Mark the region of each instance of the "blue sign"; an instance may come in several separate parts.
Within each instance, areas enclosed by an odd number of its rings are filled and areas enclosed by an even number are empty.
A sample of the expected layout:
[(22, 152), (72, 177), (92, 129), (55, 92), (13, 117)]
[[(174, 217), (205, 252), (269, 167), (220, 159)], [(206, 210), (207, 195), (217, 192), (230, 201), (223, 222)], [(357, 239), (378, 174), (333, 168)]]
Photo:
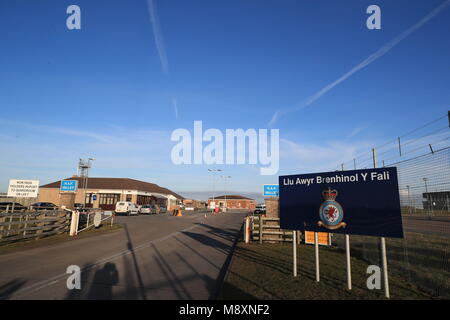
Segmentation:
[(77, 191), (78, 183), (78, 181), (76, 180), (62, 180), (60, 186), (60, 191), (73, 191), (73, 192)]
[(278, 196), (279, 194), (279, 185), (264, 185), (264, 191), (263, 196)]
[(283, 176), (279, 176), (280, 194), (280, 224), (282, 229), (301, 230), (348, 234), (403, 238), (403, 232), (397, 175), (396, 167), (387, 168), (345, 171)]
[(94, 202), (97, 198), (98, 197), (94, 194), (92, 197), (92, 199)]

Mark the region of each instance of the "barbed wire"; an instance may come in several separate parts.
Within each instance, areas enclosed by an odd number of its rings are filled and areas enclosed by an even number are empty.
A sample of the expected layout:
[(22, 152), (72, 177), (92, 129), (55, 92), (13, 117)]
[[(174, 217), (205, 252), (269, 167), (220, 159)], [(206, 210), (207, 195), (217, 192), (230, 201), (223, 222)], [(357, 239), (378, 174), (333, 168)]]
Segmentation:
[[(398, 136), (398, 137), (373, 148), (376, 152), (377, 163), (386, 162), (396, 158), (403, 157), (424, 148), (430, 148), (430, 152), (433, 152), (432, 145), (441, 142), (449, 140), (450, 137), (448, 137), (430, 142), (418, 142), (429, 138), (447, 130), (450, 135), (449, 125), (448, 124), (444, 127), (440, 127), (418, 137), (407, 140), (403, 143), (402, 138), (409, 136), (437, 123), (443, 119), (449, 116), (446, 114), (424, 124), (416, 128)], [(369, 152), (367, 151), (359, 154), (351, 160), (342, 163), (339, 169), (340, 170), (347, 168), (355, 169), (358, 167), (363, 167), (369, 164), (373, 164), (373, 155), (372, 150)], [(414, 145), (414, 143), (422, 143), (419, 147), (412, 150), (405, 151), (406, 146)], [(399, 153), (386, 159), (381, 159), (382, 156), (390, 153)], [(387, 147), (389, 148), (383, 151)]]

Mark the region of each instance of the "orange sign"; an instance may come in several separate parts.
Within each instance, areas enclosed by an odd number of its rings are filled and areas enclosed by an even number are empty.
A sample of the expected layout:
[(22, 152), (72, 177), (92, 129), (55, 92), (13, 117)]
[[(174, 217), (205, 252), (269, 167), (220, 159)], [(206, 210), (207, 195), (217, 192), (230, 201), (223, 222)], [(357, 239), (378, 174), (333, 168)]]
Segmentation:
[[(324, 245), (328, 246), (331, 245), (331, 235), (330, 233), (322, 232), (318, 232), (318, 241), (319, 245)], [(305, 231), (305, 244), (314, 244), (314, 232), (309, 231)]]

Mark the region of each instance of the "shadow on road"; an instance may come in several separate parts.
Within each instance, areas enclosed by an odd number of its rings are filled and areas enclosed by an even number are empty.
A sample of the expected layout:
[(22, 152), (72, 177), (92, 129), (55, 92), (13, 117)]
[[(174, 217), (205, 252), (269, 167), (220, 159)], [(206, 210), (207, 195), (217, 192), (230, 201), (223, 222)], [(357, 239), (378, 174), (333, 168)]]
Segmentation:
[(110, 300), (113, 298), (112, 291), (113, 286), (117, 284), (119, 279), (118, 272), (114, 263), (107, 262), (101, 269), (97, 270), (94, 276), (93, 281), (89, 293), (87, 297), (90, 300), (102, 299), (103, 300)]
[(5, 284), (0, 286), (0, 300), (6, 300), (8, 299), (18, 290), (26, 283), (26, 281), (18, 279), (14, 279), (16, 280), (12, 280)]

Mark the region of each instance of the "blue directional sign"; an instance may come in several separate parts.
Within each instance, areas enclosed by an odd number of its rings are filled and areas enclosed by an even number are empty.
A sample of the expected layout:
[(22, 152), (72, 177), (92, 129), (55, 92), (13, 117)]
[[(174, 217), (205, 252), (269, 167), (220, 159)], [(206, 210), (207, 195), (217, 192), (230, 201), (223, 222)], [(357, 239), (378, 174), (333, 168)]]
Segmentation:
[(264, 185), (264, 191), (263, 196), (278, 196), (279, 194), (279, 185)]
[(62, 180), (60, 186), (60, 191), (70, 191), (74, 192), (77, 191), (78, 183), (78, 181), (76, 180)]

